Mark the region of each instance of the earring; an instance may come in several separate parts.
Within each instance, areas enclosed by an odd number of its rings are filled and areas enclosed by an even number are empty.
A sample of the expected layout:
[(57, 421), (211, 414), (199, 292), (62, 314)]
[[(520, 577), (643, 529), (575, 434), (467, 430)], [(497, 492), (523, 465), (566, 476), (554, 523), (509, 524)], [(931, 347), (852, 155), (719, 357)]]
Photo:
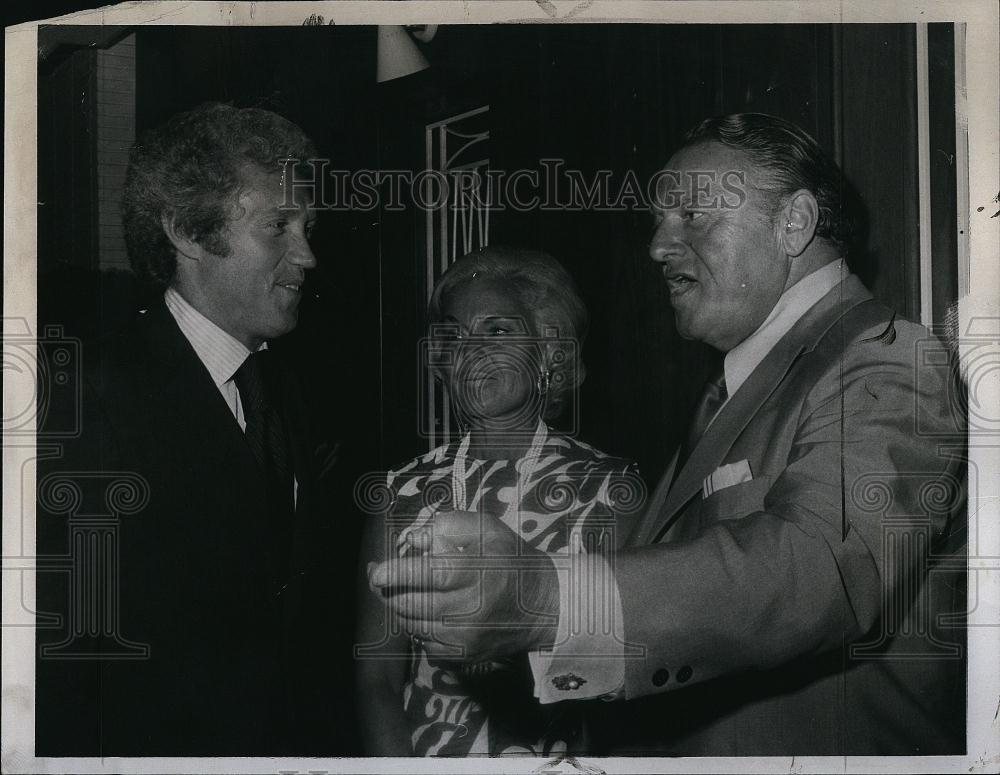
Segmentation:
[(536, 384), (540, 397), (544, 398), (548, 393), (551, 383), (551, 372), (547, 369), (543, 369), (539, 374)]
[(790, 230), (792, 228), (792, 224), (791, 221), (787, 221), (785, 226), (786, 230)]

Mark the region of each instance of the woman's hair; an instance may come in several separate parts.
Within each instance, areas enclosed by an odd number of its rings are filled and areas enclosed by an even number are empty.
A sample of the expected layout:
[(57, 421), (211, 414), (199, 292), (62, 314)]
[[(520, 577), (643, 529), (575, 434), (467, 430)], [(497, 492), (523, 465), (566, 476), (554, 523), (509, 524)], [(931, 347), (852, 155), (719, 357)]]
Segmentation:
[(219, 255), (227, 255), (229, 247), (224, 232), (243, 185), (243, 169), (249, 162), (266, 171), (280, 171), (284, 159), (308, 160), (317, 156), (314, 146), (298, 126), (273, 112), (257, 108), (239, 108), (223, 103), (205, 103), (190, 111), (173, 116), (165, 124), (145, 133), (131, 150), (122, 201), (123, 224), (130, 263), (140, 279), (165, 287), (173, 281), (177, 265), (175, 251), (163, 228), (162, 217), (173, 217), (177, 230)]
[(429, 304), (429, 319), (432, 325), (442, 321), (442, 311), (449, 296), (464, 288), (476, 277), (498, 279), (509, 285), (532, 316), (530, 334), (543, 340), (552, 337), (552, 347), (545, 350), (555, 354), (546, 365), (550, 373), (550, 385), (546, 403), (545, 418), (552, 419), (560, 414), (570, 393), (582, 383), (586, 374), (581, 352), (589, 324), (589, 315), (572, 277), (554, 257), (541, 251), (493, 245), (470, 253), (459, 259), (448, 269), (435, 286)]
[(744, 153), (751, 163), (767, 175), (768, 181), (763, 190), (772, 194), (776, 206), (780, 205), (780, 199), (801, 189), (809, 190), (818, 202), (819, 214), (816, 236), (824, 239), (846, 255), (856, 240), (862, 209), (860, 199), (835, 162), (810, 135), (794, 123), (771, 115), (758, 113), (739, 113), (704, 120), (686, 134), (682, 148), (705, 142), (716, 142)]

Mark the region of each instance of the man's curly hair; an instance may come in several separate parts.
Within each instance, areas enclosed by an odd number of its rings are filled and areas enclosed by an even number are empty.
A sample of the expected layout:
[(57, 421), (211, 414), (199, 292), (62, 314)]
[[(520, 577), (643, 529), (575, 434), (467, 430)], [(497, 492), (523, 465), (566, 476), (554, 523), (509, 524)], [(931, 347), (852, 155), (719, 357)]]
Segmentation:
[(228, 255), (228, 243), (224, 233), (243, 184), (242, 170), (248, 162), (266, 170), (280, 171), (284, 159), (308, 160), (317, 156), (313, 144), (297, 125), (274, 113), (260, 108), (238, 108), (224, 103), (205, 103), (190, 111), (177, 114), (161, 126), (147, 132), (131, 150), (122, 203), (123, 224), (130, 263), (140, 279), (165, 287), (173, 281), (177, 266), (175, 251), (162, 226), (162, 216), (172, 217), (179, 231), (218, 255)]

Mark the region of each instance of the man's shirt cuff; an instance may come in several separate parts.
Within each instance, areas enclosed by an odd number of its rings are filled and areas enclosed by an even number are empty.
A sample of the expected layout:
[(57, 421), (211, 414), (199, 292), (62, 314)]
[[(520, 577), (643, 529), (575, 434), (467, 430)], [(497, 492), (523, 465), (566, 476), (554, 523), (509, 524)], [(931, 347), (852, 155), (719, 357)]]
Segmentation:
[(624, 688), (624, 629), (619, 591), (613, 570), (614, 554), (611, 550), (605, 554), (600, 551), (588, 554), (551, 555), (558, 573), (560, 601), (556, 640), (553, 648), (528, 653), (535, 686), (534, 693), (542, 704), (572, 699), (616, 699)]

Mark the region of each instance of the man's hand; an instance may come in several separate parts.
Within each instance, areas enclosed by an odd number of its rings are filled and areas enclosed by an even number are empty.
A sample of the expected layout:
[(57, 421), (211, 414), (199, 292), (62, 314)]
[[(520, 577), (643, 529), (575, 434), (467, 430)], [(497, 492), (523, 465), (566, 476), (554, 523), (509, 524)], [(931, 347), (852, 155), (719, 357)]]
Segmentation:
[(471, 512), (438, 512), (429, 524), (404, 536), (403, 557), (368, 566), (368, 578), (372, 590), (384, 597), (405, 631), (424, 642), (424, 647), (433, 657), (471, 662), (517, 654), (553, 645), (559, 616), (559, 583), (554, 563), (547, 555), (532, 548), (496, 518)]

